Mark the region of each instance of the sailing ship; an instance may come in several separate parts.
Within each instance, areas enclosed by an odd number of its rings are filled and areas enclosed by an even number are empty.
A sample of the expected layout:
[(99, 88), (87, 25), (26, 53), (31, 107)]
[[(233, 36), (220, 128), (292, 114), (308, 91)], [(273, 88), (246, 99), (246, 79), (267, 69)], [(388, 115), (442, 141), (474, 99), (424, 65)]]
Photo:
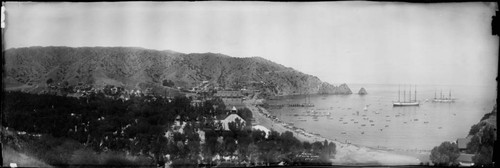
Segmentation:
[(305, 99), (303, 105), (302, 103), (302, 107), (314, 107), (314, 105), (315, 104), (311, 103), (310, 99), (310, 95), (309, 94), (305, 94)]
[(455, 99), (451, 97), (451, 89), (449, 92), (449, 97), (447, 98), (443, 96), (442, 89), (441, 91), (440, 98), (437, 98), (436, 95), (436, 91), (435, 94), (435, 98), (434, 96), (433, 102), (440, 103), (451, 103), (455, 102)]
[(411, 98), (411, 87), (410, 85), (409, 96), (409, 101), (406, 101), (406, 92), (404, 89), (403, 94), (403, 101), (401, 101), (400, 96), (400, 87), (398, 90), (398, 100), (397, 102), (393, 102), (393, 106), (419, 106), (419, 102), (417, 100), (417, 91), (415, 86), (415, 98), (413, 101)]
[(304, 95), (305, 97), (304, 102), (302, 103), (297, 103), (289, 104), (286, 106), (293, 107), (314, 107), (314, 104), (312, 103), (311, 102), (309, 93), (305, 92), (301, 95)]

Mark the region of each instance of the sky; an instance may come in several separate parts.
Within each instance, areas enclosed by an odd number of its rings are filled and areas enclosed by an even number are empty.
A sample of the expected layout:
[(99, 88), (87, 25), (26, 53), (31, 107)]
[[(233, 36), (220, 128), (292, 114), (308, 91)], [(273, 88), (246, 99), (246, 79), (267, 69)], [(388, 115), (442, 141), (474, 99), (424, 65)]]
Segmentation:
[(497, 3), (444, 3), (428, 4), (385, 2), (191, 2), (113, 2), (88, 3), (32, 3), (6, 2), (6, 27), (4, 34), (5, 49), (34, 46), (68, 46), (73, 47), (96, 46), (123, 46), (140, 47), (158, 50), (171, 50), (184, 53), (220, 53), (236, 57), (249, 57), (258, 56), (317, 77), (324, 81), (335, 84), (345, 83), (390, 84), (427, 84), (495, 85), (498, 67), (498, 36), (491, 36), (491, 19), (498, 7)]

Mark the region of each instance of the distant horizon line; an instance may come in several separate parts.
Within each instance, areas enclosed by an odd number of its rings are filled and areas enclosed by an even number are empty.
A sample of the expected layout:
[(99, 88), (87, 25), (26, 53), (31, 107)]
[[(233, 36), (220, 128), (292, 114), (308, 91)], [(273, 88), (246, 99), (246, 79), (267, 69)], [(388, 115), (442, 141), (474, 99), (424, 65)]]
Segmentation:
[[(498, 83), (494, 84), (434, 84), (426, 83), (424, 84), (411, 84), (412, 88), (414, 86), (420, 86), (418, 85), (425, 86), (498, 86)], [(408, 87), (411, 85), (409, 84), (405, 84), (387, 83), (368, 83), (352, 82), (354, 83), (343, 82), (349, 85), (399, 85)], [(331, 83), (334, 84), (340, 84), (338, 83)]]

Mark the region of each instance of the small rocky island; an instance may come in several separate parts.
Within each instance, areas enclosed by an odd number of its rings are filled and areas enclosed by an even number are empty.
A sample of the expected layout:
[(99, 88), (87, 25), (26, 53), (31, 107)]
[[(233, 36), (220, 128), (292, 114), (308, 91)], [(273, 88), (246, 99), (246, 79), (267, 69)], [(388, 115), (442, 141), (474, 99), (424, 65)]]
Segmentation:
[(366, 90), (364, 90), (366, 89), (362, 87), (359, 91), (358, 94), (360, 95), (364, 95), (368, 94)]

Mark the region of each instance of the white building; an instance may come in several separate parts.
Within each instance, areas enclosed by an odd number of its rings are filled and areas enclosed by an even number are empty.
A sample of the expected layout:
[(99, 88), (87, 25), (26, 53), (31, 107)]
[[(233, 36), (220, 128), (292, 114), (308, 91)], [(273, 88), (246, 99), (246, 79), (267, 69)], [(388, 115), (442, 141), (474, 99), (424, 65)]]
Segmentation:
[(220, 124), (221, 123), (223, 131), (224, 130), (229, 130), (229, 123), (234, 122), (236, 122), (236, 119), (240, 120), (238, 121), (240, 122), (244, 125), (246, 125), (246, 121), (238, 115), (236, 114), (231, 114), (228, 116), (223, 120), (219, 120)]
[(261, 125), (254, 125), (256, 126), (252, 126), (252, 130), (258, 130), (262, 131), (266, 133), (265, 136), (265, 138), (268, 138), (268, 134), (269, 135), (271, 131), (267, 128)]

